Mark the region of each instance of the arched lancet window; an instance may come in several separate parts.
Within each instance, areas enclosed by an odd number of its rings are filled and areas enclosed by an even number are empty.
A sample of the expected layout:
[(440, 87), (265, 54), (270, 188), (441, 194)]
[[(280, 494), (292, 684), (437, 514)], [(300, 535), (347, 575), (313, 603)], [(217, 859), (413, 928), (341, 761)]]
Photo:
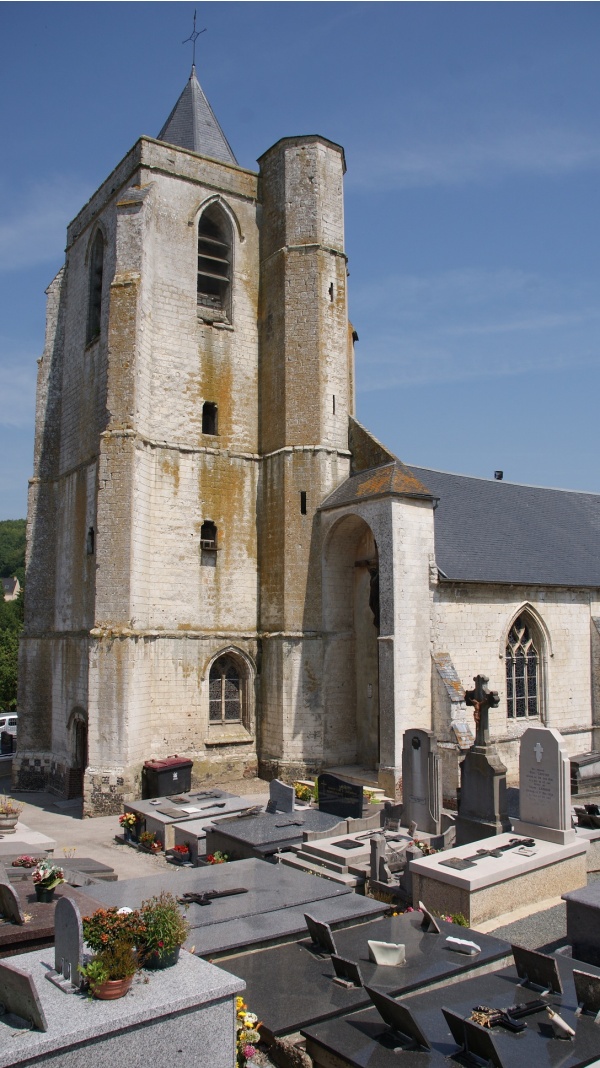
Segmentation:
[(101, 231), (98, 230), (93, 242), (90, 256), (89, 275), (88, 313), (86, 342), (90, 343), (100, 335), (104, 252), (104, 241)]
[(244, 707), (244, 679), (234, 658), (228, 655), (223, 655), (214, 662), (210, 670), (209, 679), (209, 720), (210, 724), (242, 722)]
[(507, 710), (509, 718), (522, 718), (539, 716), (541, 712), (541, 691), (540, 678), (541, 674), (540, 643), (536, 639), (526, 613), (521, 613), (514, 622), (509, 633), (505, 654), (507, 697)]
[(203, 315), (215, 321), (230, 320), (231, 314), (232, 233), (229, 220), (220, 206), (212, 203), (201, 215), (198, 228), (198, 253), (197, 300)]

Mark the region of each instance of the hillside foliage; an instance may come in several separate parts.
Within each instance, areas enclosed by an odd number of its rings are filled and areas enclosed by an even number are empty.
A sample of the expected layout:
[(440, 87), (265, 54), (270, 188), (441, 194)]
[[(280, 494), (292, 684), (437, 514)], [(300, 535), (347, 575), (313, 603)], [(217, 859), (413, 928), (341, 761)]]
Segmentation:
[[(15, 602), (6, 602), (0, 595), (0, 709), (15, 709), (17, 701), (18, 645), (23, 623), (23, 591)], [(0, 577), (16, 576), (23, 588), (25, 576), (25, 520), (0, 520)]]

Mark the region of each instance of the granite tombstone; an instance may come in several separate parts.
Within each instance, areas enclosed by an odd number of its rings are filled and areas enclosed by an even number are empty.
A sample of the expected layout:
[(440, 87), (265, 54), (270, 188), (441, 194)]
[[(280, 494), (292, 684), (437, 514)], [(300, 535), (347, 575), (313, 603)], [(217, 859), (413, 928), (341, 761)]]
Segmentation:
[(318, 778), (319, 811), (348, 819), (361, 819), (363, 814), (363, 787), (343, 780), (334, 775), (327, 773), (322, 773)]
[(433, 732), (417, 729), (410, 729), (404, 732), (402, 758), (403, 807), (402, 824), (407, 827), (414, 821), (420, 831), (436, 835), (441, 831), (442, 783), (440, 760)]
[(55, 969), (46, 973), (46, 977), (66, 993), (77, 992), (81, 986), (81, 978), (79, 967), (83, 959), (83, 940), (81, 915), (78, 906), (71, 898), (64, 896), (57, 901), (54, 918), (55, 926)]
[(560, 844), (566, 844), (575, 840), (575, 833), (571, 825), (570, 761), (562, 737), (556, 729), (543, 727), (529, 727), (521, 737), (519, 760), (520, 818), (513, 824), (516, 833)]
[(269, 785), (269, 801), (266, 808), (267, 813), (292, 813), (295, 809), (295, 794), (294, 787), (287, 784), (277, 779), (273, 779)]

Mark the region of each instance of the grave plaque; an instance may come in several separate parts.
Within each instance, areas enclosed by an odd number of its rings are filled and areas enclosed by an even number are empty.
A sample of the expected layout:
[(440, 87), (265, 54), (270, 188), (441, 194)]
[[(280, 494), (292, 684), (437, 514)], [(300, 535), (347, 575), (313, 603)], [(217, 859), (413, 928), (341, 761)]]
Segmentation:
[(283, 813), (290, 813), (294, 811), (295, 807), (295, 793), (294, 788), (277, 779), (270, 781), (269, 790), (270, 796), (266, 811), (270, 813), (280, 812)]
[(348, 959), (342, 957), (332, 953), (331, 960), (335, 973), (337, 979), (341, 980), (356, 987), (362, 987), (363, 983), (361, 971), (357, 963)]
[(573, 969), (573, 978), (578, 1006), (582, 1012), (590, 1013), (596, 1015), (600, 1014), (600, 976)]
[(421, 831), (432, 834), (439, 834), (441, 829), (440, 818), (442, 799), (442, 783), (440, 771), (440, 760), (433, 732), (416, 729), (404, 731), (402, 757), (403, 806), (402, 822), (404, 826), (409, 826), (413, 821)]
[(304, 918), (311, 938), (313, 943), (326, 953), (332, 955), (337, 952), (332, 932), (329, 924), (318, 920), (308, 914), (304, 914)]
[(363, 814), (363, 787), (343, 780), (331, 774), (325, 773), (318, 776), (318, 787), (319, 811), (338, 816), (342, 818), (348, 818), (361, 819)]
[(453, 1038), (464, 1054), (480, 1059), (478, 1063), (490, 1064), (498, 1068), (508, 1068), (507, 1064), (502, 1060), (489, 1030), (470, 1020), (464, 1018), (446, 1008), (442, 1008), (442, 1012), (447, 1022)]
[(517, 973), (522, 982), (544, 990), (549, 990), (557, 994), (562, 994), (562, 984), (556, 958), (547, 955), (542, 953), (519, 946), (511, 945), (514, 960)]
[(520, 745), (519, 765), (520, 812), (518, 820), (513, 823), (515, 832), (566, 845), (576, 837), (571, 825), (570, 761), (561, 734), (553, 728), (530, 727), (523, 734)]
[(425, 1050), (430, 1050), (430, 1045), (409, 1008), (388, 995), (366, 985), (365, 990), (383, 1020), (395, 1034), (400, 1035), (406, 1040)]

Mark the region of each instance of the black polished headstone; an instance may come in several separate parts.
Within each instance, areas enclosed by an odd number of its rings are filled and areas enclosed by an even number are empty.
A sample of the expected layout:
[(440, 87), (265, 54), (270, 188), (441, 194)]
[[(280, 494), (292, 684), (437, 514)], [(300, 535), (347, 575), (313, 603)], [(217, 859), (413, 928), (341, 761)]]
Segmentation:
[(360, 819), (363, 814), (363, 787), (343, 780), (329, 773), (324, 773), (318, 776), (318, 789), (319, 811), (338, 816), (347, 819), (351, 818)]

